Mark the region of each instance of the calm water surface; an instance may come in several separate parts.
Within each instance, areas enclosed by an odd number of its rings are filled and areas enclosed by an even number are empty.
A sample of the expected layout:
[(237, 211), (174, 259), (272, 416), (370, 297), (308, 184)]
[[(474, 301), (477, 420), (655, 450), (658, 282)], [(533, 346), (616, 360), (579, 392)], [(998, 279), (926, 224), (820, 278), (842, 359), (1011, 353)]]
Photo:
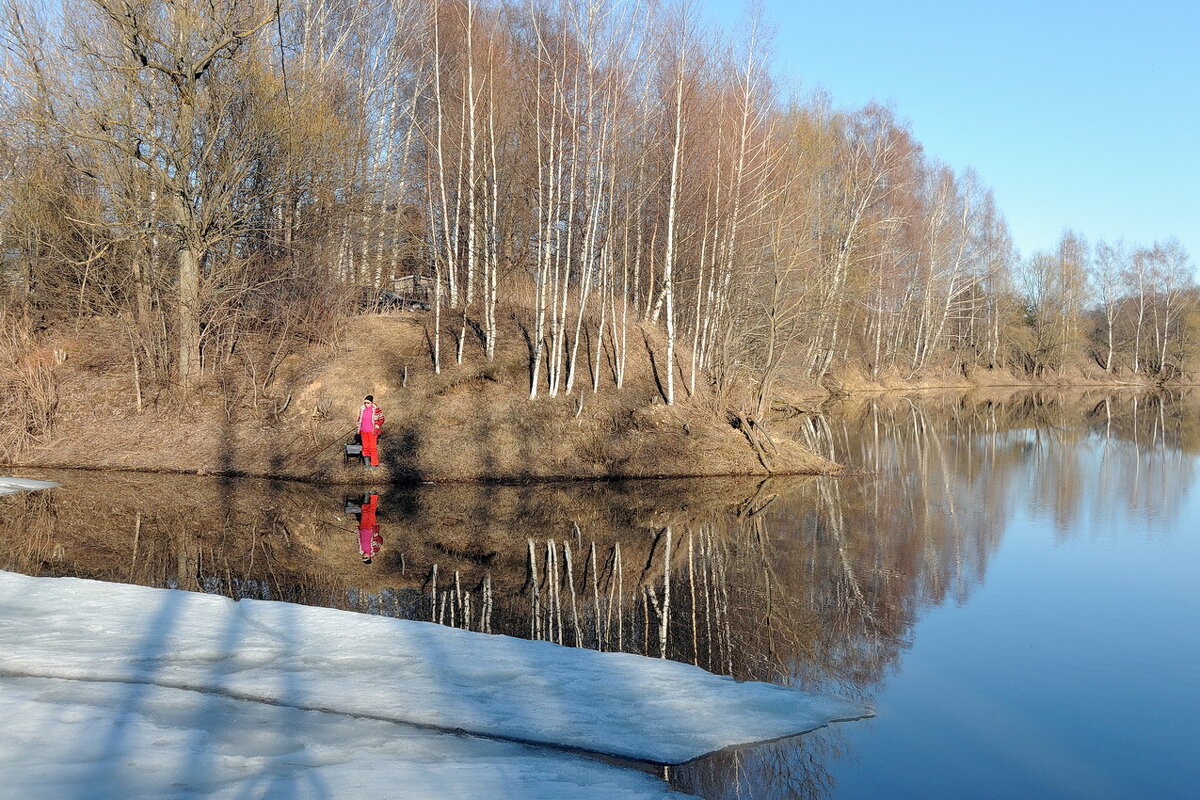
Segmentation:
[[(807, 736), (713, 755), (665, 772), (682, 789), (712, 798), (1004, 797), (1043, 798), (1191, 798), (1200, 786), (1200, 583), (1200, 417), (1195, 402), (1180, 397), (1021, 394), (998, 398), (884, 399), (847, 405), (776, 425), (862, 473), (847, 478), (648, 482), (520, 487), (418, 487), (393, 489), (378, 495), (374, 525), (357, 492), (268, 482), (160, 476), (28, 473), (64, 484), (52, 492), (0, 499), (0, 567), (32, 574), (69, 575), (339, 607), (602, 649), (618, 649), (692, 662), (716, 672), (850, 694), (870, 701), (879, 713), (874, 720), (837, 725)], [(363, 565), (361, 547), (379, 550)]]

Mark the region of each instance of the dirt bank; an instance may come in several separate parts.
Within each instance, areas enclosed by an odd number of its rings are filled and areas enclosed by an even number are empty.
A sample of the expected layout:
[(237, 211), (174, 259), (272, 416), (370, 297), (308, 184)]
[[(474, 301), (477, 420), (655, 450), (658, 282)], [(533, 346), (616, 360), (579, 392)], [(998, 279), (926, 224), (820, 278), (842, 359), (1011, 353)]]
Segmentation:
[[(529, 400), (529, 348), (516, 329), (501, 343), (494, 363), (483, 358), (481, 344), (468, 328), (463, 364), (455, 364), (455, 341), (443, 342), (444, 369), (437, 375), (431, 365), (427, 314), (397, 313), (350, 318), (337, 344), (309, 346), (283, 360), (269, 384), (260, 386), (242, 367), (230, 365), (187, 396), (144, 397), (140, 409), (127, 353), (98, 319), (89, 330), (59, 333), (49, 344), (64, 359), (53, 368), (59, 396), (53, 429), (8, 461), (17, 466), (59, 466), (273, 477), (339, 483), (372, 484), (413, 481), (524, 480), (742, 475), (832, 473), (839, 468), (786, 438), (773, 437), (773, 447), (756, 448), (731, 422), (720, 400), (702, 394), (669, 407), (664, 404), (652, 352), (664, 352), (654, 329), (632, 331), (624, 384), (617, 390), (607, 351), (599, 361), (600, 392), (592, 393), (590, 369), (577, 377), (573, 393)], [(350, 438), (361, 398), (370, 392), (388, 416), (381, 442), (382, 468), (369, 471), (344, 462), (342, 444)]]

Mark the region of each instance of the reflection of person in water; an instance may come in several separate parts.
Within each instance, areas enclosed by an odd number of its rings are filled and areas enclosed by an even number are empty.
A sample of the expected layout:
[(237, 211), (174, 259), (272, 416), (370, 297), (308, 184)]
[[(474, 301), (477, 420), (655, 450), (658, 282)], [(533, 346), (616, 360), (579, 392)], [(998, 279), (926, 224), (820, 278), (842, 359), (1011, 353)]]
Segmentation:
[(380, 525), (377, 519), (378, 505), (379, 499), (378, 494), (372, 493), (366, 497), (357, 515), (360, 552), (363, 564), (370, 564), (373, 557), (379, 553), (382, 547), (382, 538), (380, 532)]

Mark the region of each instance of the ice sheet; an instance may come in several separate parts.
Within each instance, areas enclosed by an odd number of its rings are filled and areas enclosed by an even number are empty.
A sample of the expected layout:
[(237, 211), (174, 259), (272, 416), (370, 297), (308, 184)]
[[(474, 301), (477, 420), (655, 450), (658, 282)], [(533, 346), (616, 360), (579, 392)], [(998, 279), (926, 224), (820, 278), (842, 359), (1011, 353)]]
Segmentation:
[(5, 476), (0, 476), (0, 495), (16, 493), (16, 492), (38, 490), (52, 488), (59, 485), (51, 482)]
[(217, 693), (225, 697), (472, 733), (477, 735), (605, 753), (659, 763), (679, 763), (724, 747), (805, 732), (831, 721), (869, 715), (870, 709), (849, 700), (762, 683), (736, 682), (689, 665), (628, 654), (604, 653), (457, 630), (436, 625), (270, 601), (235, 601), (219, 596), (71, 579), (33, 578), (0, 571), (0, 674), (149, 685)]
[(448, 798), (627, 798), (681, 798), (656, 776), (575, 755), (380, 721), (233, 699), (219, 695), (147, 685), (0, 677), (0, 718), (5, 720), (0, 752), (1, 797), (151, 798), (385, 798), (444, 800)]

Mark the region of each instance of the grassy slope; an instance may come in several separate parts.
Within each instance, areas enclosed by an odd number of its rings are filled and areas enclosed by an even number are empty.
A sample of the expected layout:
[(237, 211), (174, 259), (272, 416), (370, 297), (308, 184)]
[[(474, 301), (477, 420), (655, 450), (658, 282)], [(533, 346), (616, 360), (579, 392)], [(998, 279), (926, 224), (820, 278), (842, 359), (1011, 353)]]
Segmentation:
[[(18, 465), (114, 468), (270, 476), (350, 483), (425, 480), (531, 479), (758, 474), (767, 472), (743, 435), (726, 423), (718, 402), (703, 395), (668, 408), (662, 402), (649, 352), (664, 353), (654, 330), (631, 330), (629, 367), (623, 389), (615, 390), (610, 366), (602, 362), (601, 392), (592, 394), (590, 371), (578, 376), (574, 396), (528, 400), (528, 349), (518, 330), (508, 332), (494, 363), (486, 363), (477, 337), (468, 329), (463, 365), (454, 364), (454, 341), (443, 338), (443, 373), (432, 373), (425, 314), (396, 314), (348, 319), (340, 343), (288, 356), (265, 400), (230, 373), (216, 378), (186, 399), (148, 404), (139, 414), (123, 353), (99, 325), (86, 333), (62, 337), (58, 343), (71, 357), (56, 368), (62, 398), (53, 435), (20, 455)], [(353, 429), (360, 400), (370, 392), (388, 415), (380, 447), (385, 468), (365, 473), (358, 465), (344, 466), (340, 446)], [(782, 473), (822, 473), (837, 467), (776, 436), (779, 453), (770, 455), (772, 470)], [(290, 397), (282, 413), (271, 412)], [(408, 387), (403, 386), (404, 366), (408, 367)]]

